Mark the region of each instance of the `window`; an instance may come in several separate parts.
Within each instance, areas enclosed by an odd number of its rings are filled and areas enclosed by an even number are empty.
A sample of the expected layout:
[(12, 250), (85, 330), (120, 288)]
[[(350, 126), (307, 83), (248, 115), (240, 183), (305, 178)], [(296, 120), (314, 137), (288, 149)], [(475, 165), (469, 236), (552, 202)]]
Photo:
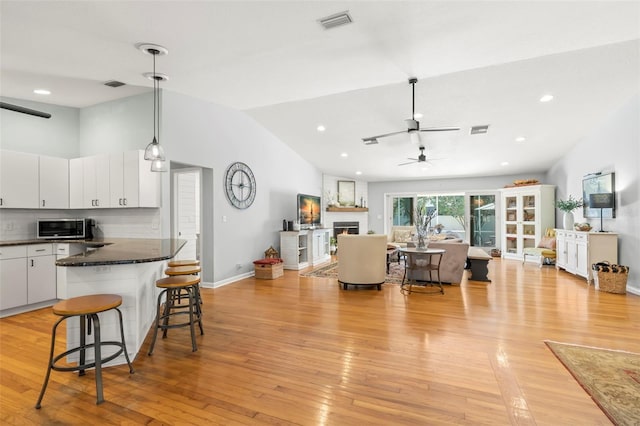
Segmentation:
[(425, 206), (430, 210), (437, 209), (437, 214), (431, 225), (436, 228), (436, 232), (440, 230), (457, 233), (460, 237), (464, 237), (465, 229), (464, 212), (464, 195), (420, 195), (413, 197), (393, 197), (393, 226), (410, 226), (414, 225), (413, 216), (414, 206), (421, 208)]
[(414, 201), (413, 197), (393, 197), (393, 226), (408, 226), (413, 225), (413, 205)]

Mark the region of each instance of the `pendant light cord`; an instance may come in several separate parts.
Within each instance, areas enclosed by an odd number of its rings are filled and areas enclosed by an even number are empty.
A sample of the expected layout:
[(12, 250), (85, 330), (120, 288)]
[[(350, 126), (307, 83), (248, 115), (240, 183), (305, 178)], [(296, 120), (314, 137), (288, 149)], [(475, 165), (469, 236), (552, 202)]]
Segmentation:
[(156, 136), (156, 120), (157, 114), (156, 110), (157, 104), (157, 94), (156, 63), (156, 56), (159, 52), (155, 50), (151, 50), (153, 57), (153, 80), (154, 84), (153, 88), (154, 94), (154, 104), (153, 121), (153, 125), (154, 141), (158, 142), (157, 141)]

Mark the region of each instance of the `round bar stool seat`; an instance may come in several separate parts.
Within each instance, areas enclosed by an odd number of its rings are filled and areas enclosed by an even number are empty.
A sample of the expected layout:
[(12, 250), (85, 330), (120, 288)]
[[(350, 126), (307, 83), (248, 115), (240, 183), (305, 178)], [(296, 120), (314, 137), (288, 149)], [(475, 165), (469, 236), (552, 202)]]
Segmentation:
[[(51, 347), (46, 376), (36, 405), (37, 409), (41, 408), (41, 403), (49, 381), (51, 371), (79, 371), (80, 376), (84, 375), (86, 369), (95, 368), (95, 373), (97, 404), (104, 402), (102, 380), (102, 365), (114, 359), (124, 352), (130, 373), (134, 372), (126, 347), (123, 326), (122, 313), (118, 308), (122, 303), (122, 297), (114, 294), (99, 294), (77, 297), (60, 301), (53, 306), (52, 310), (54, 314), (62, 317), (54, 325), (52, 331)], [(80, 345), (55, 356), (54, 357), (56, 332), (59, 324), (70, 317), (79, 317), (80, 327)], [(118, 314), (121, 341), (101, 341), (100, 320), (97, 314), (115, 309)], [(62, 359), (74, 353), (79, 353), (79, 360), (76, 366), (63, 366), (56, 364)], [(115, 353), (103, 358), (101, 349), (106, 346), (114, 346), (118, 349)], [(86, 351), (93, 348), (95, 360), (86, 362)], [(86, 335), (93, 331), (94, 335), (94, 343), (86, 343)]]
[[(156, 281), (156, 287), (163, 289), (158, 296), (157, 307), (157, 311), (154, 334), (149, 350), (148, 355), (152, 355), (155, 344), (157, 338), (158, 330), (163, 330), (163, 338), (166, 338), (167, 330), (171, 328), (176, 328), (189, 326), (190, 328), (193, 352), (197, 351), (197, 347), (195, 337), (195, 324), (198, 323), (201, 335), (204, 334), (202, 323), (202, 312), (200, 306), (200, 298), (198, 290), (198, 285), (201, 279), (196, 275), (178, 275), (160, 279)], [(180, 315), (188, 315), (187, 321), (178, 323), (170, 323), (170, 319), (175, 318)], [(183, 291), (187, 294), (187, 304), (181, 304), (182, 299), (180, 296)], [(164, 310), (162, 307), (162, 299), (165, 295), (165, 301)]]
[(196, 274), (201, 272), (200, 266), (196, 265), (186, 265), (184, 266), (180, 266), (170, 267), (165, 270), (165, 274), (170, 276), (189, 275)]
[(168, 267), (191, 266), (199, 266), (201, 261), (197, 260), (185, 259), (183, 260), (173, 260), (168, 262)]

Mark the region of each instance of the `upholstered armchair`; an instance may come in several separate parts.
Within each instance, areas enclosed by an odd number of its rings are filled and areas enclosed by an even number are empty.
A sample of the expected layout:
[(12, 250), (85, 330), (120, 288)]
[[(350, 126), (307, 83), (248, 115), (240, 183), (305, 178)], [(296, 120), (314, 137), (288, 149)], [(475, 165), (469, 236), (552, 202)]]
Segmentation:
[(338, 234), (338, 280), (346, 291), (348, 285), (376, 285), (379, 291), (386, 278), (386, 260), (387, 236), (379, 234), (363, 235), (358, 235)]
[(552, 262), (556, 260), (556, 239), (555, 230), (551, 228), (547, 228), (544, 235), (541, 239), (536, 248), (525, 248), (523, 251), (523, 266), (526, 261), (526, 256), (531, 256), (538, 257), (539, 261), (539, 267), (541, 267), (545, 261)]

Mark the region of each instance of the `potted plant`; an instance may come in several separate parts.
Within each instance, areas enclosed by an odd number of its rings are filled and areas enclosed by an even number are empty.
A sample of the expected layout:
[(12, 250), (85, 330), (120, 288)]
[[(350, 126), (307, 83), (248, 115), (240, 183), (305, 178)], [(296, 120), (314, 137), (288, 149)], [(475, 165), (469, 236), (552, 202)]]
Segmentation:
[(557, 200), (555, 204), (556, 208), (564, 212), (563, 221), (563, 228), (567, 230), (573, 229), (574, 224), (574, 220), (573, 211), (583, 206), (583, 198), (575, 199), (571, 194), (567, 200)]
[(330, 254), (333, 255), (336, 253), (337, 247), (337, 238), (333, 237), (330, 237)]

